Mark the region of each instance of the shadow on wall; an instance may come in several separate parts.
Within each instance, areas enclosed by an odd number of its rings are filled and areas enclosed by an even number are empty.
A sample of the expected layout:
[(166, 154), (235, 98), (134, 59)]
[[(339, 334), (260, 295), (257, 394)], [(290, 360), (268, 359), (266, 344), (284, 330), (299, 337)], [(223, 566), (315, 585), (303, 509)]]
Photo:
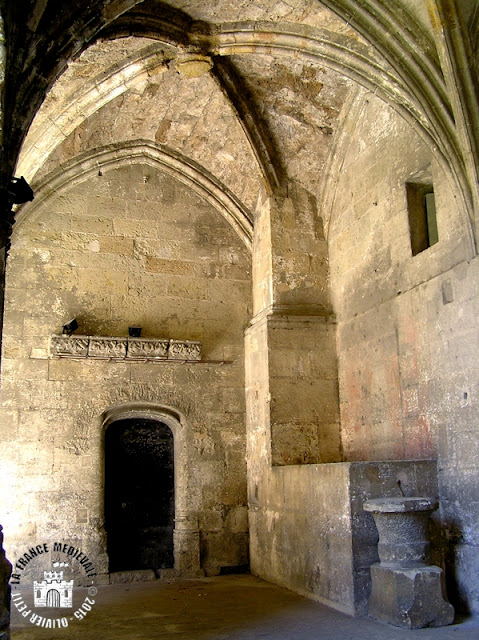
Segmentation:
[[(440, 523), (437, 518), (431, 521), (430, 533), (432, 561), (443, 569), (444, 582), (443, 589), (457, 612), (465, 616), (474, 614), (468, 602), (469, 598), (470, 585), (476, 585), (476, 590), (479, 586), (479, 577), (474, 574), (473, 566), (468, 566), (468, 554), (469, 546), (465, 544), (464, 533), (457, 522), (451, 519)], [(465, 575), (470, 574), (466, 581)]]

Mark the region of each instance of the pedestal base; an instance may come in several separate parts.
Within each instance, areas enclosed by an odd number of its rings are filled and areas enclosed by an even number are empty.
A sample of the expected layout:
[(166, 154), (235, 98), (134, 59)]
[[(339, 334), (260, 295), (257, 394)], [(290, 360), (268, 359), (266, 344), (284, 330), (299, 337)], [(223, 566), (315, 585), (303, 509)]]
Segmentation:
[(454, 608), (442, 598), (441, 577), (442, 571), (439, 567), (422, 565), (404, 567), (377, 563), (371, 566), (372, 591), (369, 603), (369, 616), (397, 626), (410, 629), (441, 626), (451, 624), (454, 618)]
[(175, 529), (173, 533), (174, 545), (174, 556), (175, 562), (174, 569), (180, 572), (195, 572), (200, 569), (199, 534), (199, 530), (181, 530)]

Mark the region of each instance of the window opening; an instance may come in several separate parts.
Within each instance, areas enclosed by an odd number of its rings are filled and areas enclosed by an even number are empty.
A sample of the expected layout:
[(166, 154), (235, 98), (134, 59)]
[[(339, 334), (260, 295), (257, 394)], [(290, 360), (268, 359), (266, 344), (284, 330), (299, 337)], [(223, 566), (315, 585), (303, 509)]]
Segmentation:
[(408, 182), (406, 185), (407, 203), (412, 253), (414, 256), (437, 243), (439, 239), (437, 223), (434, 189), (432, 184)]

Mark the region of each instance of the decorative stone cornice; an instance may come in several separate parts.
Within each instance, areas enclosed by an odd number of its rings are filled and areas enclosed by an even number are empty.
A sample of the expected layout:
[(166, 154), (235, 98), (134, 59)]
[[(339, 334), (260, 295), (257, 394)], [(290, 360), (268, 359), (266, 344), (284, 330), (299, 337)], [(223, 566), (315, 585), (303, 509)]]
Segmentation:
[(201, 361), (201, 342), (163, 339), (124, 338), (119, 337), (77, 336), (53, 335), (50, 342), (50, 357), (55, 358), (87, 358), (105, 360), (150, 361), (168, 360), (173, 361)]
[(336, 317), (330, 308), (320, 306), (313, 304), (304, 304), (302, 305), (272, 305), (264, 309), (251, 319), (249, 326), (245, 330), (246, 334), (256, 327), (266, 323), (271, 324), (271, 323), (282, 324), (287, 323), (291, 324), (312, 323), (320, 323), (326, 325), (332, 325), (336, 324)]

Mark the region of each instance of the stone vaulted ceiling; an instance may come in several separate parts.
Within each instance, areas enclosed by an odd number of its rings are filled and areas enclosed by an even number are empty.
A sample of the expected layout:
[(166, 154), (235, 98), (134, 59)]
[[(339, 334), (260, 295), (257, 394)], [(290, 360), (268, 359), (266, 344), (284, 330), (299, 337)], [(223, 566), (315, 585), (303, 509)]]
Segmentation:
[[(460, 181), (466, 181), (451, 110), (432, 37), (427, 31), (427, 15), (410, 2), (372, 0), (358, 3), (349, 0), (257, 0), (202, 2), (187, 0), (156, 1), (110, 0), (95, 3), (79, 2), (60, 8), (50, 0), (31, 2), (21, 47), (9, 52), (11, 74), (17, 73), (4, 99), (10, 156), (4, 158), (3, 172), (18, 159), (15, 172), (36, 184), (50, 171), (86, 153), (91, 158), (97, 150), (144, 140), (161, 147), (162, 153), (175, 155), (175, 162), (191, 164), (224, 191), (242, 212), (246, 236), (260, 192), (284, 194), (289, 180), (297, 181), (319, 199), (326, 168), (343, 121), (359, 93), (372, 91), (404, 116), (422, 135), (448, 156)], [(5, 10), (20, 15), (21, 3)], [(21, 30), (22, 21), (16, 21), (14, 29)], [(470, 9), (466, 15), (474, 22)]]
[[(257, 25), (272, 26), (272, 20), (284, 20), (294, 28), (305, 25), (313, 32), (320, 29), (332, 40), (332, 31), (357, 43), (358, 35), (339, 18), (315, 2), (265, 3), (261, 6), (244, 3), (170, 3), (185, 13), (169, 12), (152, 1), (142, 3), (108, 26), (105, 39), (99, 39), (72, 62), (52, 87), (31, 126), (19, 158), (17, 173), (36, 181), (56, 166), (80, 153), (119, 142), (149, 140), (175, 150), (199, 164), (229, 188), (249, 210), (253, 210), (262, 185), (273, 191), (284, 186), (285, 177), (296, 180), (316, 195), (324, 166), (343, 107), (355, 84), (342, 74), (307, 56), (292, 56), (285, 50), (266, 49), (253, 43), (245, 45), (232, 55), (213, 56), (214, 66), (210, 73), (191, 78), (179, 73), (175, 61), (185, 52), (204, 49), (188, 44), (188, 29), (195, 31), (191, 24), (200, 24), (205, 31), (222, 30), (225, 19), (239, 33), (250, 34)], [(174, 24), (184, 24), (185, 33), (175, 34)], [(164, 23), (153, 32), (157, 19)]]

